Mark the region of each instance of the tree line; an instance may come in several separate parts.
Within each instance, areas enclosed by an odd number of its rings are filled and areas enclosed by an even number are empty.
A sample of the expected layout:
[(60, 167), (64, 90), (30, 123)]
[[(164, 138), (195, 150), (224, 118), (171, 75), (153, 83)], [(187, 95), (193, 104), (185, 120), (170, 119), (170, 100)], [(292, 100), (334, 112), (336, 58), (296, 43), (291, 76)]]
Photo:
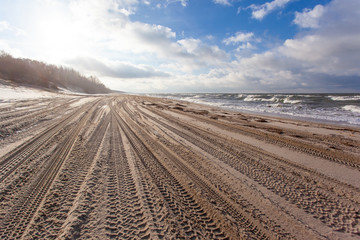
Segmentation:
[(73, 69), (61, 66), (51, 65), (35, 60), (20, 58), (15, 58), (6, 52), (0, 51), (0, 78), (2, 79), (9, 80), (15, 84), (24, 85), (41, 88), (55, 90), (59, 90), (60, 87), (71, 91), (91, 94), (102, 93), (108, 93), (112, 91), (100, 82), (98, 78), (94, 76), (86, 77)]

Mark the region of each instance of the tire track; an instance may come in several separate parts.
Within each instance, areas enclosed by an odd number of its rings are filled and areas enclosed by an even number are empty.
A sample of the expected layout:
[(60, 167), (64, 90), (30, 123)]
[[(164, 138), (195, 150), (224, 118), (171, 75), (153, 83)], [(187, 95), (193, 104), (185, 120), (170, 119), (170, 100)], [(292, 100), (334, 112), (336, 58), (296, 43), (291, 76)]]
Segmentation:
[[(90, 130), (91, 134), (87, 142), (83, 143), (81, 141), (77, 141), (71, 153), (59, 174), (59, 176), (53, 184), (53, 186), (49, 191), (39, 211), (40, 212), (31, 224), (26, 238), (31, 239), (40, 237), (43, 238), (50, 238), (53, 236), (58, 236), (61, 231), (64, 227), (64, 224), (69, 221), (69, 214), (76, 201), (79, 196), (79, 192), (82, 190), (85, 180), (90, 173), (91, 167), (98, 158), (101, 152), (109, 122), (109, 116), (105, 115), (94, 130)], [(49, 226), (45, 229), (40, 228), (44, 225)], [(76, 235), (76, 231), (72, 232)], [(98, 110), (93, 113), (96, 114)]]
[[(6, 144), (22, 136), (29, 136), (37, 132), (35, 136), (15, 149), (0, 158), (0, 239), (283, 239), (342, 238), (357, 239), (360, 235), (360, 189), (317, 171), (297, 164), (289, 156), (279, 156), (247, 143), (241, 136), (245, 135), (257, 140), (255, 145), (264, 141), (279, 146), (284, 143), (291, 145), (284, 152), (305, 152), (292, 147), (307, 148), (310, 140), (292, 139), (294, 132), (290, 131), (283, 136), (271, 133), (268, 141), (266, 134), (269, 129), (255, 121), (247, 123), (226, 118), (215, 121), (211, 118), (216, 113), (182, 107), (175, 109), (177, 102), (156, 100), (153, 104), (146, 101), (152, 98), (121, 95), (99, 97), (88, 102), (90, 98), (86, 97), (77, 99), (79, 104), (70, 105), (72, 100), (65, 99), (46, 101), (44, 105), (39, 101), (25, 101), (16, 103), (16, 113), (6, 113), (6, 108), (0, 109), (4, 122), (14, 120), (27, 121), (25, 116), (34, 116), (36, 126), (26, 126), (31, 132), (12, 135), (0, 143), (9, 148)], [(50, 121), (38, 122), (43, 114), (52, 114), (45, 117)], [(235, 135), (220, 135), (221, 131), (233, 131)], [(57, 117), (54, 108), (67, 115)], [(310, 149), (323, 150), (322, 146), (315, 146)], [(343, 154), (338, 159), (346, 161)], [(280, 137), (280, 143), (273, 142)], [(67, 106), (71, 109), (60, 109)]]
[(107, 193), (108, 201), (107, 205), (108, 211), (105, 226), (106, 231), (107, 229), (107, 237), (112, 238), (116, 238), (129, 239), (134, 238), (149, 239), (150, 237), (149, 228), (145, 218), (140, 199), (138, 195), (136, 186), (126, 156), (118, 125), (115, 119), (114, 113), (112, 113), (111, 136), (110, 140), (111, 150), (111, 155), (109, 156), (107, 176)]
[[(279, 171), (272, 163), (278, 161), (260, 152), (249, 154), (249, 152), (234, 145), (227, 146), (224, 140), (216, 137), (212, 134), (201, 132), (200, 129), (193, 126), (185, 125), (163, 114), (160, 115), (183, 129), (181, 131), (143, 112), (143, 114), (185, 139), (212, 155), (231, 166), (240, 172), (254, 180), (301, 209), (319, 219), (330, 227), (337, 231), (355, 234), (360, 234), (358, 220), (360, 217), (359, 204), (345, 200), (342, 201), (340, 197), (318, 188), (313, 183), (317, 181), (311, 177), (304, 180), (301, 175), (297, 176), (293, 174), (294, 172)], [(351, 188), (349, 185), (342, 184), (343, 187)], [(217, 149), (220, 145), (222, 150)], [(262, 161), (257, 161), (257, 159), (262, 159)]]
[[(349, 189), (354, 192), (360, 192), (359, 188), (330, 177), (324, 174), (298, 164), (286, 159), (270, 153), (263, 150), (259, 148), (231, 138), (227, 138), (204, 129), (193, 124), (187, 122), (186, 124), (181, 123), (175, 118), (170, 116), (163, 113), (157, 112), (158, 115), (165, 119), (169, 122), (174, 124), (186, 130), (190, 130), (200, 136), (207, 141), (211, 142), (215, 145), (219, 143), (220, 147), (229, 151), (233, 151), (234, 149), (238, 152), (243, 152), (247, 150), (274, 159), (274, 161), (270, 162), (272, 165), (282, 169), (287, 168), (287, 172), (291, 170), (294, 175), (298, 175), (302, 172), (306, 172), (307, 174), (317, 178), (323, 179), (324, 182), (335, 184), (344, 188)], [(164, 126), (168, 129), (172, 128), (171, 129), (177, 132), (179, 136), (184, 133), (180, 131), (151, 116), (139, 108), (135, 108), (145, 116), (152, 120), (159, 125)], [(353, 197), (353, 199), (356, 202), (360, 203), (357, 196)]]
[[(237, 179), (233, 179), (233, 184), (237, 186), (229, 185), (229, 170), (220, 167), (216, 162), (217, 160), (211, 155), (204, 155), (204, 152), (199, 152), (195, 150), (196, 146), (182, 138), (178, 138), (179, 136), (163, 127), (148, 119), (147, 122), (153, 122), (152, 127), (155, 128), (157, 133), (154, 137), (165, 146), (177, 155), (201, 176), (209, 181), (211, 185), (227, 196), (250, 216), (272, 233), (278, 239), (285, 239), (294, 238), (272, 219), (272, 215), (267, 216), (259, 210), (260, 205), (254, 205), (253, 201), (257, 202), (262, 199), (253, 199), (253, 194), (252, 192), (245, 194), (245, 191), (243, 183), (239, 183)], [(238, 186), (242, 186), (241, 190), (235, 190)], [(225, 175), (225, 180), (221, 177)], [(216, 207), (221, 208), (221, 206), (217, 206)]]
[(8, 154), (4, 156), (0, 159), (0, 183), (2, 182), (22, 164), (26, 161), (30, 161), (33, 159), (38, 157), (43, 154), (47, 150), (42, 146), (46, 146), (53, 138), (56, 134), (85, 111), (89, 106), (87, 105), (74, 112), (70, 113), (60, 122), (57, 122), (53, 124), (48, 128), (44, 131), (33, 138), (29, 141), (23, 144)]
[[(204, 225), (201, 227), (210, 238), (225, 238), (224, 232), (221, 228), (226, 226), (225, 221), (221, 225), (219, 221), (215, 221), (208, 216), (217, 216), (223, 219), (222, 215), (217, 215), (213, 207), (209, 204), (205, 202), (200, 198), (193, 198), (196, 194), (190, 194), (188, 191), (185, 183), (181, 184), (167, 169), (153, 154), (152, 151), (147, 150), (150, 144), (155, 142), (152, 139), (142, 140), (134, 133), (136, 132), (141, 133), (141, 137), (143, 138), (145, 134), (141, 129), (132, 130), (128, 125), (131, 120), (125, 117), (127, 123), (119, 121), (122, 127), (130, 140), (135, 150), (140, 157), (144, 166), (150, 170), (149, 173), (157, 184), (160, 191), (165, 199), (166, 200), (171, 202), (169, 207), (173, 209), (176, 205), (172, 202), (176, 199), (183, 199), (182, 204), (185, 208), (190, 208), (186, 211), (192, 213), (192, 219), (206, 215), (204, 219), (199, 221)], [(176, 164), (193, 182), (208, 198), (215, 199), (222, 206), (224, 211), (235, 219), (238, 225), (238, 234), (243, 234), (248, 237), (259, 239), (270, 239), (272, 236), (265, 235), (266, 231), (258, 226), (247, 216), (233, 205), (218, 192), (211, 188), (208, 184), (179, 161), (178, 161), (174, 155), (164, 148), (158, 146), (151, 146), (164, 153), (164, 154), (171, 162)], [(175, 187), (174, 192), (169, 192), (169, 186)], [(174, 183), (165, 185), (165, 183), (170, 181)], [(160, 179), (166, 175), (168, 179)], [(174, 199), (172, 195), (179, 195)], [(204, 210), (201, 206), (208, 206)], [(175, 210), (178, 215), (179, 210)], [(229, 230), (230, 236), (231, 234), (231, 230)]]
[(32, 184), (24, 195), (20, 197), (19, 201), (12, 210), (6, 217), (1, 225), (0, 238), (5, 239), (15, 239), (21, 237), (28, 226), (28, 224), (32, 219), (38, 208), (59, 171), (64, 162), (69, 155), (76, 141), (78, 135), (94, 110), (94, 106), (92, 110), (85, 114), (75, 128), (69, 135), (66, 140), (65, 143), (60, 146), (52, 157), (49, 165), (38, 177), (36, 181)]
[[(187, 116), (210, 124), (221, 128), (228, 131), (233, 132), (239, 133), (243, 135), (255, 138), (259, 140), (277, 145), (281, 147), (285, 147), (295, 151), (297, 151), (312, 155), (312, 156), (319, 157), (354, 168), (360, 170), (360, 165), (358, 160), (356, 157), (349, 154), (333, 152), (329, 153), (328, 149), (324, 149), (319, 146), (310, 145), (293, 139), (290, 141), (283, 137), (277, 135), (270, 132), (262, 132), (256, 129), (256, 127), (249, 125), (240, 126), (239, 124), (235, 124), (227, 123), (223, 121), (220, 122), (211, 118), (197, 114), (191, 113), (184, 111), (168, 108), (166, 108), (170, 111), (183, 114)], [(151, 110), (156, 112), (157, 115), (161, 112), (152, 108)]]
[[(10, 136), (15, 133), (16, 134), (25, 130), (32, 127), (37, 124), (49, 120), (49, 117), (64, 111), (69, 108), (70, 104), (76, 100), (67, 100), (61, 99), (63, 100), (57, 100), (60, 102), (56, 102), (56, 100), (51, 100), (47, 105), (43, 104), (37, 107), (36, 106), (20, 110), (13, 112), (12, 110), (10, 113), (3, 115), (2, 113), (0, 116), (1, 120), (0, 121), (0, 139), (2, 140), (6, 139)], [(50, 106), (54, 104), (56, 106)]]

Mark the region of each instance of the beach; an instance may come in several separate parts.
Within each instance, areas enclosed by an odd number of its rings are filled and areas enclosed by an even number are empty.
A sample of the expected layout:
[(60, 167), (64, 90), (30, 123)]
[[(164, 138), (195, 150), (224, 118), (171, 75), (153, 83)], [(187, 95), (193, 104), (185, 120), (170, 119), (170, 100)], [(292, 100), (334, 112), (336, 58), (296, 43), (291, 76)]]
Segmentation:
[(360, 239), (360, 128), (356, 127), (252, 114), (173, 99), (121, 94), (111, 95), (57, 97), (0, 102), (0, 239), (20, 238), (25, 239), (305, 239)]

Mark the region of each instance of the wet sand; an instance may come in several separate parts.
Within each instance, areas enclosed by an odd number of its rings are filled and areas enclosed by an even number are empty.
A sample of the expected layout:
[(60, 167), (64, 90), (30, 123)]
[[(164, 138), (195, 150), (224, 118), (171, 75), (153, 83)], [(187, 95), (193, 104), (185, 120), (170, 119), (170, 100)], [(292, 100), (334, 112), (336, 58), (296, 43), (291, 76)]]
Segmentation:
[(75, 97), (26, 100), (0, 104), (0, 239), (9, 239), (178, 239), (360, 239), (360, 128), (330, 125), (240, 113), (180, 101), (139, 96), (119, 95), (115, 96)]

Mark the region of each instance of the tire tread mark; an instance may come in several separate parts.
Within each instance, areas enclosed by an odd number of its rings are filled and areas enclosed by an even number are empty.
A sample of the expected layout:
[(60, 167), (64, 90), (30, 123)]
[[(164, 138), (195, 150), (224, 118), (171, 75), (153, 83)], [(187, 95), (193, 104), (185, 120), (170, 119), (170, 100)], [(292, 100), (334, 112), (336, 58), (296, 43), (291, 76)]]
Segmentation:
[(12, 211), (4, 220), (2, 228), (3, 229), (0, 233), (0, 238), (5, 239), (15, 239), (20, 238), (28, 226), (28, 224), (32, 219), (42, 201), (64, 162), (70, 153), (76, 141), (77, 136), (89, 118), (91, 114), (97, 106), (99, 102), (97, 102), (91, 109), (91, 110), (84, 114), (79, 123), (66, 139), (65, 144), (58, 148), (56, 152), (52, 157), (49, 165), (28, 190), (19, 200), (12, 210)]
[[(270, 234), (265, 234), (266, 230), (260, 230), (260, 227), (251, 220), (250, 221), (249, 216), (245, 215), (241, 210), (236, 208), (231, 204), (229, 203), (230, 199), (226, 199), (213, 189), (195, 174), (191, 171), (184, 165), (176, 160), (165, 148), (160, 150), (164, 150), (168, 157), (170, 157), (172, 161), (176, 161), (178, 165), (183, 172), (188, 176), (209, 196), (216, 199), (220, 203), (220, 205), (224, 207), (225, 211), (235, 219), (236, 219), (238, 223), (242, 229), (242, 231), (246, 230), (246, 234), (256, 236), (255, 238), (260, 239), (270, 239), (272, 238)], [(144, 142), (140, 140), (140, 138), (135, 134), (142, 131), (142, 135), (146, 135), (145, 134), (142, 129), (138, 128), (137, 127), (137, 131), (130, 130), (133, 134), (137, 141), (138, 142), (142, 143), (142, 149), (148, 149)], [(152, 159), (157, 159), (149, 149), (147, 154), (152, 155)], [(158, 160), (158, 164), (160, 164), (164, 172), (167, 171), (165, 166), (163, 166)], [(126, 109), (126, 105), (122, 103), (122, 108)], [(128, 123), (123, 122), (124, 125)], [(128, 125), (127, 128), (131, 129)], [(159, 145), (156, 146), (159, 148)]]

